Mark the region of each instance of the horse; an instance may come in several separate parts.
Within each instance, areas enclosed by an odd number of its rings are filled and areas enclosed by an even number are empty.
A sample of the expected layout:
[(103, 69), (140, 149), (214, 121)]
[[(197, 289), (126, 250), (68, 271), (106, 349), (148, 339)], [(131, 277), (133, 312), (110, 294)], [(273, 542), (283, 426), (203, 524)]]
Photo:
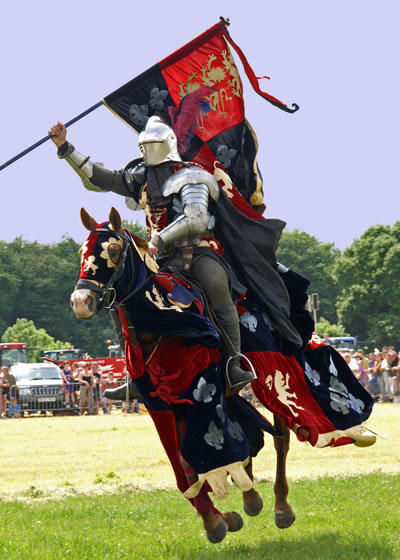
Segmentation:
[[(108, 222), (98, 224), (83, 208), (80, 215), (83, 225), (91, 233), (80, 249), (81, 270), (70, 301), (77, 318), (91, 320), (102, 307), (113, 309), (114, 322), (116, 311), (125, 343), (125, 353), (129, 375), (149, 411), (174, 471), (178, 487), (190, 501), (200, 515), (210, 542), (220, 542), (229, 531), (237, 531), (244, 525), (241, 516), (235, 512), (220, 513), (214, 506), (209, 496), (211, 490), (218, 500), (228, 495), (227, 477), (229, 473), (242, 492), (244, 512), (250, 516), (258, 515), (263, 509), (262, 499), (253, 485), (252, 460), (263, 446), (262, 429), (273, 436), (277, 459), (274, 489), (275, 499), (275, 524), (281, 529), (290, 527), (295, 522), (295, 515), (287, 499), (289, 491), (286, 473), (286, 463), (291, 429), (299, 439), (320, 447), (354, 443), (364, 446), (372, 444), (374, 439), (363, 432), (359, 425), (369, 416), (372, 405), (367, 396), (355, 386), (337, 355), (314, 340), (308, 350), (300, 356), (283, 356), (279, 351), (279, 341), (265, 313), (250, 302), (241, 301), (239, 310), (242, 332), (242, 349), (257, 371), (258, 379), (251, 384), (255, 395), (274, 415), (274, 427), (254, 408), (238, 395), (226, 395), (224, 380), (225, 361), (221, 358), (219, 333), (204, 311), (204, 303), (200, 294), (187, 280), (159, 270), (146, 251), (147, 243), (123, 229), (120, 214), (112, 207)], [(327, 388), (321, 393), (327, 379), (331, 379)]]

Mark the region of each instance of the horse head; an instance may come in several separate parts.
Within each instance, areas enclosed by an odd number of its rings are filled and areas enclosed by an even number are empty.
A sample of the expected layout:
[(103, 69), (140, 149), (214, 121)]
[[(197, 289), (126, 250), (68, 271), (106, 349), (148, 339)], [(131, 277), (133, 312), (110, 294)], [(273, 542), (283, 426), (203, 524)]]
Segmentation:
[(138, 251), (142, 253), (139, 260), (142, 264), (145, 259), (144, 255), (147, 242), (139, 238), (133, 239), (129, 232), (123, 229), (120, 215), (115, 208), (111, 209), (108, 222), (99, 223), (82, 208), (80, 214), (83, 225), (90, 233), (88, 237), (79, 250), (81, 261), (77, 284), (71, 296), (71, 305), (77, 317), (81, 319), (92, 319), (102, 307), (108, 308), (115, 300), (118, 291), (124, 286), (133, 284), (135, 273), (135, 264)]

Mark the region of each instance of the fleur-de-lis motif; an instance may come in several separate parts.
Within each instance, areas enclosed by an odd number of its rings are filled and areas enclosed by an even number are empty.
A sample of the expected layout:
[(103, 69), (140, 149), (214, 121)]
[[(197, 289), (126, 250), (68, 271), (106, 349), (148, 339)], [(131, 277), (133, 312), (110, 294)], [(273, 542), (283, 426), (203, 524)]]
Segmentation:
[(257, 327), (258, 323), (257, 318), (249, 312), (247, 311), (241, 315), (240, 318), (240, 323), (251, 332), (256, 332)]
[(211, 383), (207, 383), (203, 377), (200, 377), (197, 387), (193, 392), (193, 398), (199, 402), (204, 401), (202, 402), (208, 403), (212, 401), (212, 398), (216, 391), (216, 386)]
[(160, 111), (164, 108), (164, 102), (165, 98), (169, 95), (167, 90), (158, 90), (160, 89), (156, 87), (152, 89), (150, 93), (149, 104), (152, 109)]
[(241, 442), (244, 440), (244, 436), (243, 431), (240, 425), (237, 421), (233, 423), (229, 418), (228, 421), (228, 432), (231, 437)]
[(343, 414), (348, 414), (350, 404), (348, 399), (349, 395), (346, 386), (342, 383), (335, 377), (331, 375), (330, 380), (330, 386), (329, 388), (331, 400), (330, 405), (332, 409)]
[(211, 421), (208, 427), (208, 432), (204, 435), (204, 439), (208, 445), (212, 446), (217, 450), (221, 450), (223, 447), (224, 438), (222, 430), (217, 427), (214, 421)]
[(320, 376), (319, 372), (311, 367), (307, 361), (305, 363), (305, 373), (310, 382), (316, 387), (320, 385)]
[(355, 397), (350, 393), (348, 394), (351, 405), (356, 411), (356, 412), (360, 414), (364, 411), (365, 407), (365, 406), (364, 402), (360, 399), (358, 399)]
[(148, 119), (148, 106), (146, 105), (142, 105), (138, 106), (137, 104), (132, 104), (129, 108), (129, 112), (130, 118), (132, 122), (141, 127), (144, 127)]
[(232, 148), (230, 150), (226, 145), (220, 144), (222, 145), (219, 145), (216, 152), (216, 156), (221, 165), (226, 169), (230, 167), (233, 159), (237, 153), (237, 150)]
[(339, 394), (331, 392), (330, 394), (331, 396), (331, 400), (330, 405), (332, 409), (345, 415), (349, 413), (349, 402), (346, 397), (340, 396)]

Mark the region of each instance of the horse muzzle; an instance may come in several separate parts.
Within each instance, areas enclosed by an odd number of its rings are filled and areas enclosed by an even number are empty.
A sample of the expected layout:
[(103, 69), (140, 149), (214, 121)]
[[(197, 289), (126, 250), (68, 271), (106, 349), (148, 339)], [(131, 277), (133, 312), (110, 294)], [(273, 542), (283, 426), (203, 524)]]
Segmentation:
[(93, 318), (97, 312), (97, 295), (94, 291), (87, 289), (75, 289), (71, 296), (70, 300), (71, 306), (77, 318), (85, 320), (89, 320)]

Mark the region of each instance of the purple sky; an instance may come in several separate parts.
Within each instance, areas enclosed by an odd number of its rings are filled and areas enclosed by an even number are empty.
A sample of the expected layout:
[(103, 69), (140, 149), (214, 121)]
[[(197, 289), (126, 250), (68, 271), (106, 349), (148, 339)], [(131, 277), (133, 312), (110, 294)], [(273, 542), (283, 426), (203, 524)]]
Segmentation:
[[(63, 4), (52, 1), (27, 2), (16, 0), (3, 5), (0, 37), (2, 86), (0, 90), (1, 135), (0, 164), (47, 134), (48, 127), (59, 120), (66, 122), (216, 23), (221, 15), (231, 18), (230, 34), (243, 50), (257, 75), (269, 75), (271, 80), (262, 80), (264, 90), (288, 104), (297, 102), (301, 109), (295, 114), (286, 114), (264, 101), (251, 89), (235, 55), (245, 88), (246, 114), (259, 139), (259, 165), (263, 174), (268, 217), (278, 217), (288, 222), (288, 230), (301, 229), (344, 250), (370, 226), (378, 223), (393, 224), (398, 218), (399, 188), (398, 153), (400, 80), (399, 75), (400, 35), (398, 29), (400, 6), (397, 0), (373, 1), (361, 0), (261, 2), (252, 0), (191, 3), (175, 0), (167, 4), (157, 0), (148, 4), (122, 0), (112, 2), (71, 0)], [(99, 221), (105, 220), (112, 204), (127, 218), (143, 222), (143, 213), (129, 211), (119, 195), (89, 193), (68, 165), (56, 157), (54, 144), (48, 142), (0, 173), (1, 202), (0, 239), (10, 241), (18, 236), (45, 243), (56, 242), (66, 233), (81, 242), (86, 235), (78, 217), (82, 205)], [(136, 135), (103, 106), (70, 128), (68, 137), (82, 153), (116, 170), (139, 154)]]

